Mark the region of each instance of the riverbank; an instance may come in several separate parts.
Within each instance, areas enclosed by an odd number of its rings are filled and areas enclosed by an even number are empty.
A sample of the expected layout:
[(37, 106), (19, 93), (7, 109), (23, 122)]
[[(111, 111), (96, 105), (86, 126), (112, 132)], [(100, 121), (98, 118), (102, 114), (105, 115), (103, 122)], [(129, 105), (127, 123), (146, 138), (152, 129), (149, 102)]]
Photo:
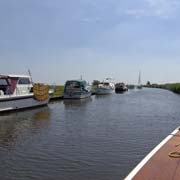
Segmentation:
[(180, 83), (169, 83), (165, 84), (156, 84), (146, 85), (143, 87), (152, 88), (157, 88), (169, 90), (175, 93), (180, 94)]
[[(156, 88), (169, 90), (175, 93), (180, 94), (180, 83), (169, 83), (165, 84), (158, 84), (144, 85), (144, 87), (151, 88)], [(49, 88), (54, 90), (54, 92), (52, 96), (52, 99), (61, 98), (63, 97), (64, 93), (64, 86), (62, 85), (59, 85), (55, 86), (49, 86)]]
[(50, 89), (54, 89), (52, 90), (54, 91), (52, 95), (52, 99), (62, 98), (64, 94), (64, 86), (58, 85), (56, 86), (49, 86)]

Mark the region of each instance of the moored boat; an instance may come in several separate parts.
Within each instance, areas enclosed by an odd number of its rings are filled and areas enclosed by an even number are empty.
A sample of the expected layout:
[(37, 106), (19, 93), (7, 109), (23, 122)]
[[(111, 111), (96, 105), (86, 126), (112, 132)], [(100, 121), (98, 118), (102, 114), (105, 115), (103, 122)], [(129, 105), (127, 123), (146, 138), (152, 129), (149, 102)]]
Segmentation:
[(41, 84), (33, 84), (31, 80), (30, 76), (20, 75), (0, 75), (0, 112), (2, 112), (16, 110), (28, 108), (32, 108), (34, 107), (46, 105), (49, 101), (49, 89), (47, 85)]
[(90, 87), (86, 81), (84, 80), (69, 80), (67, 81), (66, 81), (64, 89), (64, 99), (80, 99), (87, 98), (91, 96), (91, 91)]
[(128, 84), (127, 87), (129, 89), (135, 89), (135, 85), (131, 84)]
[(97, 95), (102, 95), (111, 94), (115, 92), (115, 86), (114, 81), (113, 83), (111, 78), (107, 78), (103, 81), (98, 83), (96, 87), (94, 89), (94, 93)]
[(127, 86), (123, 83), (119, 83), (115, 84), (115, 92), (118, 93), (122, 93), (126, 91), (128, 91), (128, 90)]
[(141, 85), (137, 85), (136, 88), (138, 89), (142, 89), (144, 87)]
[(180, 178), (180, 150), (180, 129), (179, 127), (176, 129), (170, 134), (158, 145), (136, 166), (124, 180), (168, 180), (172, 179), (175, 180), (179, 180)]

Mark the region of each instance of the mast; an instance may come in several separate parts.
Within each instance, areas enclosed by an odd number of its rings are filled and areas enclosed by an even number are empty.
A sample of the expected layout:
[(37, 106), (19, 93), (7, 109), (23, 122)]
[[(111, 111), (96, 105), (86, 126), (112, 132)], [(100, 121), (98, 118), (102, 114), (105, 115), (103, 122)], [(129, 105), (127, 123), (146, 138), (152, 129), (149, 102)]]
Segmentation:
[(30, 77), (31, 82), (33, 85), (32, 75), (30, 69), (28, 69), (28, 73)]
[(141, 85), (141, 71), (139, 71), (139, 76), (138, 81), (138, 85)]

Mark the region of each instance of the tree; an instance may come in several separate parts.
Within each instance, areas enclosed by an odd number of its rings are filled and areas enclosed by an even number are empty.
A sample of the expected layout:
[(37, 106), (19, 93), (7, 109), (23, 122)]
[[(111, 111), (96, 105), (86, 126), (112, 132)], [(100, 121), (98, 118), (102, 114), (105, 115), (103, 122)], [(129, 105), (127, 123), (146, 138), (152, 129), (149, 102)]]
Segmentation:
[(94, 85), (98, 85), (100, 82), (101, 81), (95, 80), (94, 80), (92, 84)]
[(146, 85), (149, 86), (151, 85), (150, 81), (147, 81)]

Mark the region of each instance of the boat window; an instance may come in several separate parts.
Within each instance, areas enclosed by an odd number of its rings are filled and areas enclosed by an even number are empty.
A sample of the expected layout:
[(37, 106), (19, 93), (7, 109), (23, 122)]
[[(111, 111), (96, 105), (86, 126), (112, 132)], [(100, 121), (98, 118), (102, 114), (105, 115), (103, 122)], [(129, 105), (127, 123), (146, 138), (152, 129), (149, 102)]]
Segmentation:
[(104, 85), (108, 86), (110, 84), (108, 83), (104, 83)]
[(0, 85), (8, 85), (7, 80), (5, 79), (0, 79)]
[(3, 93), (3, 94), (7, 95), (5, 94), (11, 94), (11, 90), (9, 85), (8, 82), (9, 82), (8, 79), (0, 79), (0, 89)]
[(29, 78), (20, 78), (18, 82), (18, 84), (25, 85), (26, 84), (30, 84), (30, 82)]
[(77, 82), (74, 86), (74, 88), (80, 88), (80, 86)]
[(66, 86), (70, 86), (71, 82), (68, 81), (66, 84)]
[(80, 88), (80, 84), (81, 83), (77, 82), (70, 81), (66, 83), (66, 87), (76, 88)]

